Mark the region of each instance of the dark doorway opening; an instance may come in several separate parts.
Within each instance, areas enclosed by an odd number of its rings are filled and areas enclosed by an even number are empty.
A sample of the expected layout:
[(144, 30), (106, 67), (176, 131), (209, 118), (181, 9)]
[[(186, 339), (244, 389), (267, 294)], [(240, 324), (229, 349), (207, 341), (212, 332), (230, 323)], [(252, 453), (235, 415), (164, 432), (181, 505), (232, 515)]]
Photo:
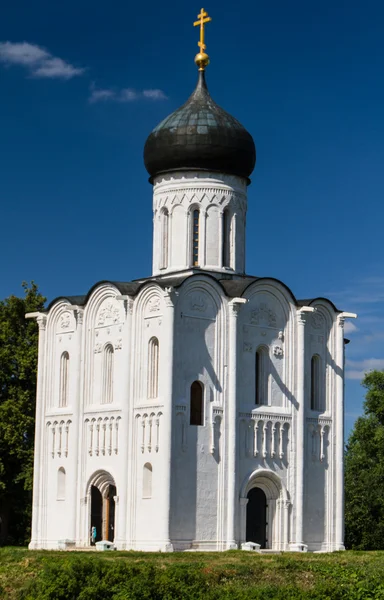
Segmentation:
[(107, 515), (106, 522), (108, 530), (106, 538), (111, 542), (115, 541), (114, 540), (115, 512), (115, 501), (114, 497), (116, 496), (116, 487), (112, 485), (109, 485), (108, 494), (106, 502), (106, 507)]
[(94, 543), (102, 539), (102, 531), (103, 509), (103, 500), (102, 495), (98, 488), (94, 486), (91, 486), (91, 536), (92, 534), (92, 528), (95, 527), (96, 529), (96, 536), (92, 539), (91, 537), (91, 543)]
[(266, 519), (267, 515), (267, 501), (266, 496), (262, 489), (256, 487), (249, 491), (247, 496), (248, 500), (246, 512), (246, 541), (250, 541), (255, 543), (260, 544), (261, 548), (266, 548), (267, 540), (267, 523)]

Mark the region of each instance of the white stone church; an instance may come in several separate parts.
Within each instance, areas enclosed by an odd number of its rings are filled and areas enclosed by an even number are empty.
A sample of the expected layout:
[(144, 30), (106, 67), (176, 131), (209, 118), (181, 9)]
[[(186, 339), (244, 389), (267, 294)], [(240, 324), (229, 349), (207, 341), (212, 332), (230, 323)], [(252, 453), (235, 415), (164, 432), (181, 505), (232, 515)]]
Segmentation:
[(343, 549), (343, 489), (344, 319), (352, 314), (340, 312), (327, 298), (298, 300), (285, 284), (273, 278), (245, 275), (245, 232), (248, 184), (257, 159), (253, 139), (240, 123), (211, 100), (205, 81), (205, 62), (197, 62), (200, 68), (197, 87), (187, 102), (153, 129), (145, 145), (144, 158), (153, 188), (153, 276), (129, 282), (99, 281), (83, 296), (63, 296), (52, 301), (46, 312), (26, 315), (36, 318), (40, 327), (31, 549), (91, 546), (91, 529), (96, 527), (96, 540), (110, 540), (119, 549), (163, 551), (233, 549), (249, 540), (271, 550), (330, 551)]

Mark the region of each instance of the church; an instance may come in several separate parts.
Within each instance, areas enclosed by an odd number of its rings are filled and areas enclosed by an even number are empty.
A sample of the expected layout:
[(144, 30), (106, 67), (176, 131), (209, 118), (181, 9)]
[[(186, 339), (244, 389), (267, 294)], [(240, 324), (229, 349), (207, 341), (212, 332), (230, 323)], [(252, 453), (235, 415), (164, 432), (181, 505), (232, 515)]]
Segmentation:
[(281, 551), (333, 551), (343, 549), (344, 320), (355, 315), (339, 311), (327, 298), (297, 299), (287, 285), (272, 277), (247, 276), (245, 269), (245, 236), (248, 188), (257, 158), (253, 138), (240, 122), (215, 103), (209, 94), (205, 74), (209, 61), (204, 40), (205, 24), (211, 20), (203, 8), (195, 24), (200, 27), (197, 86), (185, 104), (165, 119), (150, 134), (144, 147), (144, 160), (153, 190), (153, 276), (128, 282), (100, 281), (83, 296), (62, 296), (52, 301), (45, 312), (28, 314), (39, 326), (38, 370), (31, 549), (86, 548), (101, 540), (110, 540), (117, 549), (150, 551), (221, 550), (241, 548), (245, 542), (252, 542), (262, 549)]

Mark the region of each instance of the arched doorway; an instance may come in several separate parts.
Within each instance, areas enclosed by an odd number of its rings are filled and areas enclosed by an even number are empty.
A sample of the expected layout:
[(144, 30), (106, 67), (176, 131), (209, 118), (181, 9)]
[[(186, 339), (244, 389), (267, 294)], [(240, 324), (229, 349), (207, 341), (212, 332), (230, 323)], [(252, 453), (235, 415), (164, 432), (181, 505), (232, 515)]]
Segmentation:
[(106, 540), (113, 542), (115, 538), (115, 520), (116, 506), (115, 499), (117, 494), (115, 482), (112, 476), (107, 471), (97, 471), (91, 478), (87, 485), (90, 510), (89, 517), (89, 538), (93, 544), (91, 539), (92, 533), (92, 528), (96, 528), (96, 535), (94, 541)]
[(260, 544), (261, 548), (276, 550), (289, 550), (289, 533), (290, 511), (291, 504), (288, 493), (280, 477), (269, 469), (257, 469), (248, 474), (244, 480), (240, 490), (240, 543), (250, 541)]
[(254, 487), (248, 492), (247, 497), (248, 501), (246, 511), (246, 541), (250, 541), (255, 543), (260, 544), (261, 548), (266, 548), (267, 542), (267, 499), (263, 490), (258, 487)]

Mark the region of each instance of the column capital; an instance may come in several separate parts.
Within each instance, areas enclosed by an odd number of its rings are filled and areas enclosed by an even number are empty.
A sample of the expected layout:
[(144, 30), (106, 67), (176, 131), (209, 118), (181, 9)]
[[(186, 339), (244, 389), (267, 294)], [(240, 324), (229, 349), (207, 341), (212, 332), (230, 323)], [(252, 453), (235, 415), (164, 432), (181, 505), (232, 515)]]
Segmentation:
[(304, 326), (307, 320), (307, 317), (309, 313), (311, 313), (315, 312), (315, 308), (307, 306), (304, 306), (297, 310), (297, 323), (300, 325)]
[(175, 302), (178, 295), (178, 292), (172, 287), (166, 287), (164, 290), (163, 295), (166, 306), (170, 308), (174, 308)]
[(25, 316), (26, 319), (35, 319), (39, 327), (39, 330), (44, 330), (46, 329), (47, 315), (46, 313), (40, 312), (33, 312), (29, 313), (26, 313)]
[(238, 315), (240, 311), (242, 306), (248, 302), (248, 300), (244, 298), (233, 298), (229, 303), (230, 315), (236, 318)]

